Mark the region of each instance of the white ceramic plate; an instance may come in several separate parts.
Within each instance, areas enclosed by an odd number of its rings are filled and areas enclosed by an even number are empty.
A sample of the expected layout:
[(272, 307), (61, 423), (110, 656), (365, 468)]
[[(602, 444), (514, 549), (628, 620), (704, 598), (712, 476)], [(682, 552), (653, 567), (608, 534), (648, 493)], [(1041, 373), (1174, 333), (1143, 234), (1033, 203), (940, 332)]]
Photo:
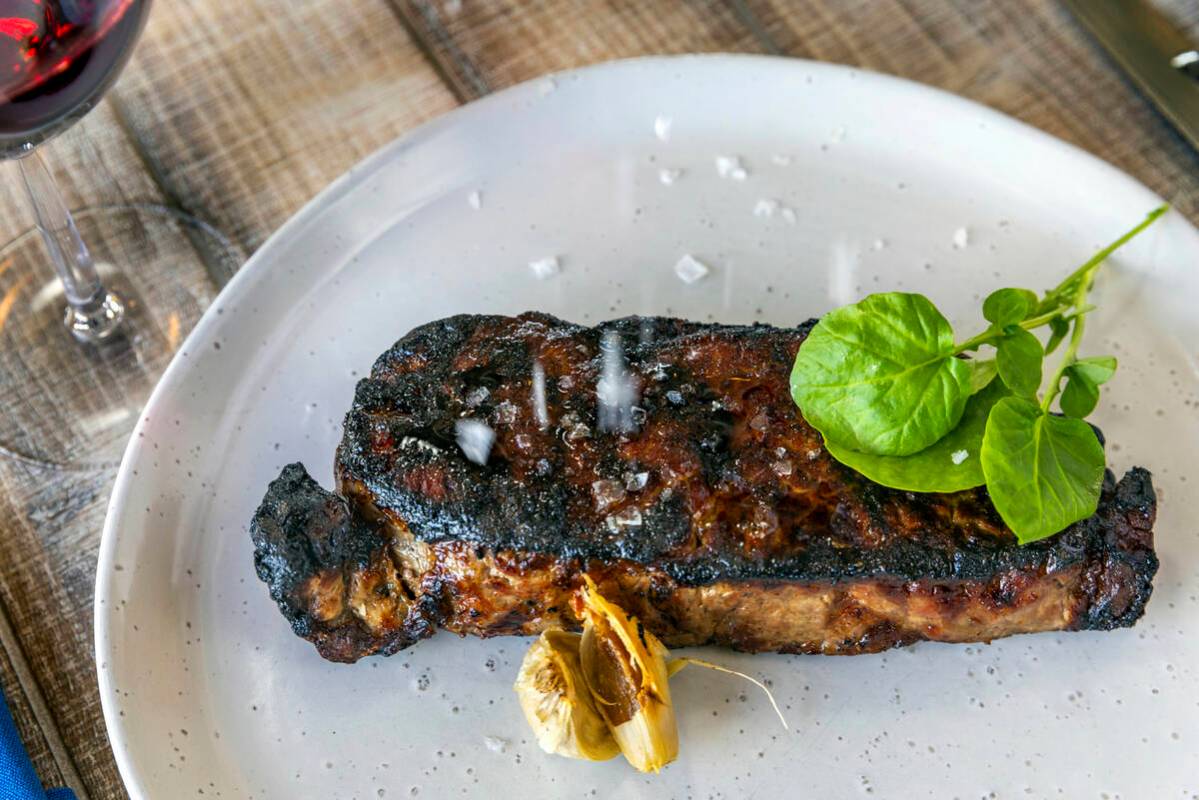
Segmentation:
[[(1102, 272), (1088, 348), (1119, 355), (1122, 367), (1097, 413), (1117, 472), (1137, 463), (1153, 469), (1162, 502), (1156, 536), (1162, 564), (1146, 617), (1136, 628), (1112, 632), (1024, 636), (985, 646), (928, 645), (856, 658), (753, 656), (714, 651), (708, 657), (770, 679), (793, 727), (784, 734), (757, 690), (727, 676), (687, 670), (672, 685), (681, 716), (682, 756), (659, 777), (638, 776), (620, 760), (595, 765), (546, 756), (532, 743), (510, 687), (527, 640), (461, 640), (445, 633), (393, 657), (346, 666), (327, 663), (291, 632), (253, 573), (247, 524), (267, 484), (283, 464), (300, 459), (326, 484), (353, 386), (388, 345), (415, 325), (453, 313), (541, 310), (583, 322), (636, 313), (792, 324), (877, 289), (927, 292), (968, 329), (976, 326), (979, 295), (1002, 285), (1046, 287), (1138, 220), (1160, 200), (1115, 169), (1022, 124), (950, 95), (870, 73), (802, 61), (720, 56), (621, 62), (544, 79), (472, 104), (387, 147), (325, 191), (262, 248), (209, 309), (156, 390), (125, 455), (105, 526), (97, 588), (96, 624), (100, 687), (115, 755), (133, 797), (320, 798), (433, 797), (762, 797), (801, 794), (808, 797), (1191, 797), (1199, 788), (1199, 519), (1189, 489), (1199, 481), (1199, 324), (1189, 315), (1199, 294), (1199, 233), (1173, 214), (1125, 250)], [(706, 279), (684, 286), (672, 267), (689, 252), (713, 269)], [(536, 281), (527, 262), (558, 256), (562, 274)], [(746, 175), (718, 175), (717, 156), (738, 157)]]

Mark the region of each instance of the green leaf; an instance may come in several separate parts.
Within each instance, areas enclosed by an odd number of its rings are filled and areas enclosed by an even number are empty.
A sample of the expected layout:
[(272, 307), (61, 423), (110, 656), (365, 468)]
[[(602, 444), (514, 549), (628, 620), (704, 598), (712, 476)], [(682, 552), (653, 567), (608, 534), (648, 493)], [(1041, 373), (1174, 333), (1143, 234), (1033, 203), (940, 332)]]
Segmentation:
[(957, 426), (970, 393), (970, 370), (965, 360), (954, 357), (954, 334), (947, 320), (925, 296), (905, 293), (873, 294), (860, 302), (831, 311), (812, 330), (799, 349), (791, 376), (791, 394), (807, 420), (828, 439), (856, 451), (885, 455), (909, 455), (929, 446)]
[(998, 328), (1002, 328), (1022, 321), (1028, 317), (1031, 311), (1037, 308), (1038, 302), (1036, 294), (1028, 289), (1004, 288), (991, 293), (984, 301), (983, 308), (984, 318)]
[(1097, 405), (1099, 398), (1099, 388), (1085, 373), (1079, 371), (1076, 365), (1072, 365), (1063, 372), (1068, 381), (1059, 399), (1060, 409), (1068, 416), (1081, 419), (1089, 415)]
[(1069, 368), (1084, 376), (1096, 386), (1101, 385), (1112, 378), (1117, 368), (1117, 361), (1115, 357), (1106, 356), (1079, 359)]
[(1051, 354), (1064, 339), (1069, 332), (1070, 328), (1070, 324), (1061, 316), (1056, 316), (1049, 320), (1049, 324), (1051, 329), (1051, 334), (1045, 346), (1044, 351), (1046, 355)]
[(926, 449), (908, 456), (883, 456), (860, 453), (826, 440), (826, 449), (835, 459), (881, 485), (903, 490), (919, 492), (956, 492), (984, 484), (980, 458), (981, 445), (988, 415), (996, 402), (1011, 393), (1001, 381), (993, 381), (968, 401), (959, 424), (948, 434)]
[(995, 343), (998, 352), (996, 358), (999, 375), (1015, 394), (1028, 397), (1034, 396), (1042, 381), (1042, 365), (1044, 354), (1040, 341), (1031, 333), (1019, 328), (1012, 328), (1004, 337)]
[(1097, 507), (1105, 469), (1104, 452), (1092, 428), (1081, 420), (1045, 414), (1033, 401), (1009, 396), (998, 401), (988, 417), (981, 449), (981, 463), (989, 494), (997, 511), (1022, 544), (1045, 538), (1094, 513)]
[(991, 384), (997, 373), (997, 367), (994, 359), (972, 359), (967, 362), (970, 368), (970, 391), (973, 396)]

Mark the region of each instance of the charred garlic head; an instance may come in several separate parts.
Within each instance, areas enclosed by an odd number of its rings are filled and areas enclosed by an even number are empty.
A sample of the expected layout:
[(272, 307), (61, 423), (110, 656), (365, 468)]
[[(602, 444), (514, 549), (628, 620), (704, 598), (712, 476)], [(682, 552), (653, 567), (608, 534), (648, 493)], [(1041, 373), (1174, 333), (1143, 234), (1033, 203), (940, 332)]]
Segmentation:
[(751, 676), (694, 658), (671, 658), (668, 649), (635, 617), (603, 597), (590, 577), (583, 574), (583, 583), (573, 600), (573, 607), (583, 626), (582, 635), (553, 629), (542, 634), (526, 654), (515, 686), (523, 711), (543, 750), (575, 758), (604, 761), (621, 752), (632, 766), (643, 772), (657, 772), (678, 756), (678, 731), (668, 683), (670, 677), (689, 663), (740, 676), (764, 689), (781, 721), (783, 717), (768, 689)]
[(606, 760), (618, 755), (620, 748), (599, 711), (583, 676), (580, 661), (580, 634), (557, 630), (543, 632), (526, 653), (514, 687), (526, 718), (536, 737), (539, 745), (546, 752), (587, 760)]
[(678, 731), (669, 688), (668, 651), (652, 633), (646, 631), (638, 619), (602, 597), (590, 577), (584, 576), (584, 584), (578, 596), (584, 628), (580, 644), (580, 657), (583, 675), (600, 711), (626, 759), (641, 772), (656, 772), (676, 758), (678, 753)]

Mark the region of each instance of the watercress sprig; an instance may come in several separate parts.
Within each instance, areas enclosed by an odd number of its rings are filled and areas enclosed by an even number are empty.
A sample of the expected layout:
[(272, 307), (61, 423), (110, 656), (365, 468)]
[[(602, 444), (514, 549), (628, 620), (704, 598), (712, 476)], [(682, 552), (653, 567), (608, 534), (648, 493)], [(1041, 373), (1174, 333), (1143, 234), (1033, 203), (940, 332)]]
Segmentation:
[[(1100, 388), (1116, 371), (1116, 360), (1109, 356), (1079, 358), (1086, 317), (1095, 307), (1086, 301), (1097, 270), (1107, 257), (1166, 212), (1164, 205), (1040, 296), (1025, 288), (1002, 288), (988, 295), (981, 306), (986, 328), (959, 342), (945, 316), (924, 295), (898, 292), (876, 294), (827, 314), (812, 330), (798, 352), (791, 378), (791, 394), (805, 417), (822, 435), (833, 457), (879, 483), (908, 491), (952, 492), (985, 484), (994, 506), (1022, 544), (1044, 538), (1095, 512), (1105, 468), (1104, 454), (1093, 428), (1083, 420), (1096, 408)], [(1066, 346), (1041, 395), (1045, 359), (1064, 342)], [(994, 350), (994, 358), (979, 358), (984, 347)], [(1032, 331), (1048, 329), (1045, 344)], [(1061, 414), (1051, 412), (1056, 399)]]

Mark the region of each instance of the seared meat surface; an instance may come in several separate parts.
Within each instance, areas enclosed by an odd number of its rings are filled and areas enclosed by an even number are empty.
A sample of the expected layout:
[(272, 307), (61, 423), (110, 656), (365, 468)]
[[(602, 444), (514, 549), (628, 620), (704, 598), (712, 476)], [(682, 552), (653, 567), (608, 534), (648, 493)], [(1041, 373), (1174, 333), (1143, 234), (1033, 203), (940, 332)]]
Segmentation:
[[(326, 492), (296, 463), (271, 484), (251, 526), (258, 573), (296, 632), (337, 662), (395, 652), (441, 629), (473, 635), (534, 634), (548, 627), (578, 628), (568, 599), (587, 571), (605, 596), (636, 615), (670, 647), (714, 643), (746, 650), (841, 654), (872, 652), (921, 640), (969, 642), (1044, 630), (1108, 629), (1133, 624), (1143, 613), (1157, 566), (1152, 537), (1156, 501), (1148, 472), (1135, 467), (1117, 483), (1109, 472), (1097, 514), (1048, 539), (1021, 548), (993, 509), (984, 488), (952, 494), (915, 494), (880, 487), (832, 459), (790, 398), (788, 380), (795, 353), (813, 322), (791, 329), (703, 324), (660, 318), (628, 318), (586, 328), (533, 312), (516, 317), (457, 316), (419, 327), (394, 345), (359, 384), (336, 458), (337, 493)], [(495, 437), (484, 461), (486, 438), (459, 441), (459, 420), (484, 422)], [(596, 402), (598, 395), (617, 398), (617, 408)]]

